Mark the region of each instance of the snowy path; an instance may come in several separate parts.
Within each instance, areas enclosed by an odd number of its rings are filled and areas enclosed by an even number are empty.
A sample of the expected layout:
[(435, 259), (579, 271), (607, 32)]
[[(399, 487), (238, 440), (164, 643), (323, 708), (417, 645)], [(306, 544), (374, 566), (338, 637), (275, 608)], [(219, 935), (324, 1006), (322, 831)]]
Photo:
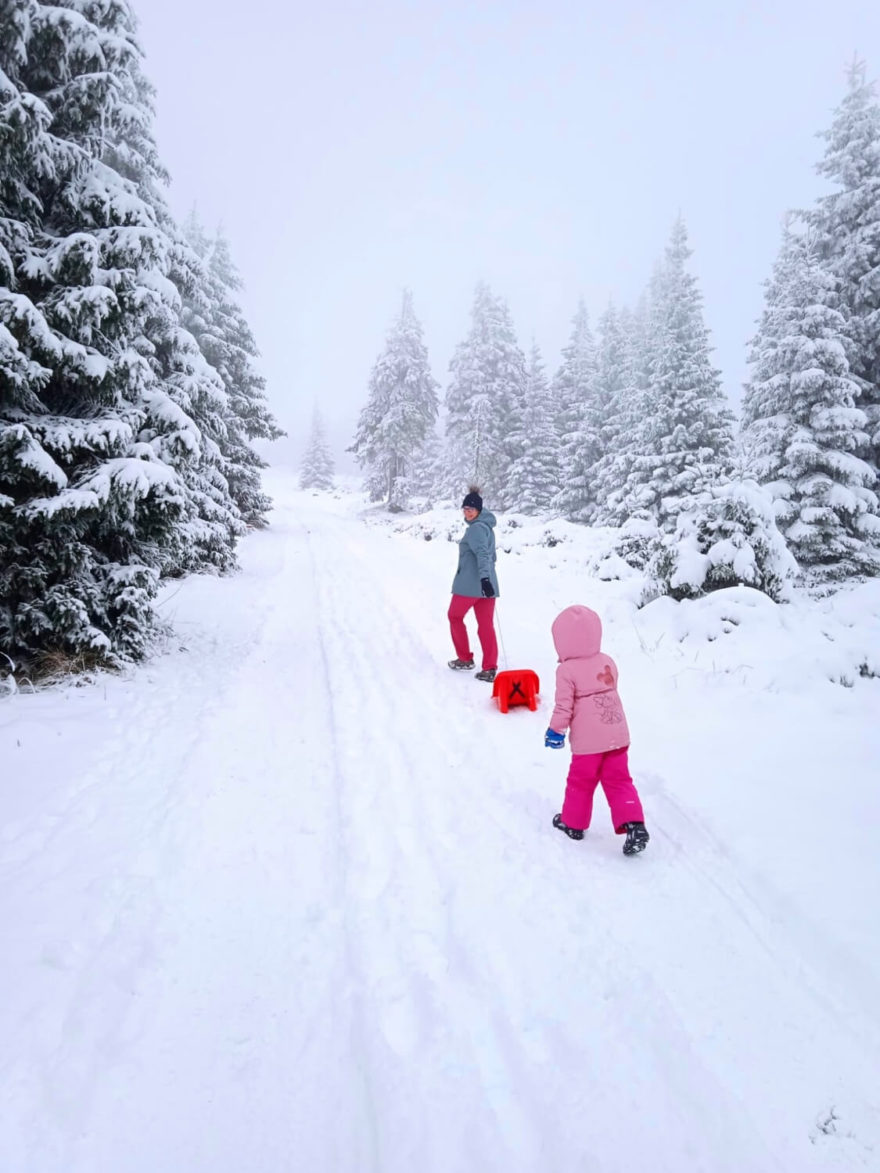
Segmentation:
[(274, 514), (272, 531), (248, 539), (240, 578), (186, 584), (188, 651), (170, 655), (85, 703), (98, 706), (87, 746), (70, 733), (70, 771), (48, 771), (49, 731), (58, 718), (18, 698), (15, 723), (0, 725), (0, 746), (11, 761), (16, 740), (27, 755), (31, 804), (0, 838), (0, 914), (14, 932), (0, 978), (1, 1173), (312, 1173), (564, 1173), (782, 1171), (879, 1168), (878, 1033), (858, 993), (815, 964), (797, 920), (747, 880), (748, 870), (654, 775), (641, 780), (654, 839), (644, 858), (626, 861), (604, 824), (588, 845), (567, 842), (549, 827), (566, 765), (540, 745), (546, 714), (495, 714), (484, 686), (444, 669), (446, 581), (436, 582), (422, 561), (333, 506), (301, 498)]

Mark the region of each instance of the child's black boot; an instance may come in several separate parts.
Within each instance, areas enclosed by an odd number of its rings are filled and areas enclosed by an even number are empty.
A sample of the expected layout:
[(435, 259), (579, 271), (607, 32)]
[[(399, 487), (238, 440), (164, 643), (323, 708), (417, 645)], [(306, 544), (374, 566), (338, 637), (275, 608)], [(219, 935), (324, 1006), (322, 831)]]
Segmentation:
[(582, 840), (584, 837), (584, 830), (572, 828), (562, 821), (561, 814), (556, 814), (553, 818), (552, 822), (554, 827), (566, 834), (570, 838), (576, 840)]
[(632, 855), (642, 852), (649, 841), (650, 837), (643, 822), (629, 822), (622, 825), (627, 835), (623, 847), (623, 854)]

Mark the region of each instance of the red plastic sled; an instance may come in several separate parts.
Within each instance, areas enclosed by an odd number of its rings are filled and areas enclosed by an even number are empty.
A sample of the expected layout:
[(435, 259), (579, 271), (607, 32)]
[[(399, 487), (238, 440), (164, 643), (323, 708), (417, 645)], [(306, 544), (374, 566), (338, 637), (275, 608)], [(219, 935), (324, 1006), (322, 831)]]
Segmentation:
[(531, 711), (536, 711), (540, 685), (538, 675), (532, 670), (506, 670), (498, 673), (493, 683), (493, 697), (498, 699), (500, 713), (507, 713), (510, 707), (516, 705), (527, 705)]

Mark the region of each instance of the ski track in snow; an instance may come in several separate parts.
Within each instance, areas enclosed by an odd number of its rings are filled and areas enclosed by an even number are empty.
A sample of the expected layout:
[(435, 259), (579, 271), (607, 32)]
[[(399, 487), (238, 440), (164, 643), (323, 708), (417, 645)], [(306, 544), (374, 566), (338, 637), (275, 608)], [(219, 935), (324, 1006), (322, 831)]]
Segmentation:
[(548, 823), (561, 797), (568, 756), (541, 747), (546, 711), (495, 713), (487, 686), (444, 669), (443, 614), (424, 621), (436, 593), (403, 548), (332, 507), (308, 499), (307, 508), (280, 505), (270, 531), (248, 539), (241, 577), (200, 584), (214, 598), (228, 599), (216, 628), (194, 624), (185, 651), (165, 657), (110, 690), (100, 739), (31, 817), (6, 829), (0, 844), (3, 921), (16, 929), (3, 979), (1, 1173), (287, 1173), (290, 1169), (328, 1173), (620, 1173), (638, 1166), (659, 1173), (762, 1173), (878, 1168), (877, 1032), (843, 994), (808, 930), (763, 891), (734, 853), (677, 802), (660, 776), (640, 778), (653, 840), (643, 858), (623, 859), (600, 793), (586, 843), (565, 841)]

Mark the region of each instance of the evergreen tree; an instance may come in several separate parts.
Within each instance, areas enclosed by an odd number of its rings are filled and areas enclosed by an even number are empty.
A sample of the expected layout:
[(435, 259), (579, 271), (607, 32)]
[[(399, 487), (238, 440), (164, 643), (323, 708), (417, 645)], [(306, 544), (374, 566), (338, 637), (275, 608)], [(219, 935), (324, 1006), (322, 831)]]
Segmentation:
[(429, 428), (420, 451), (414, 457), (409, 477), (409, 484), (413, 496), (429, 501), (440, 495), (444, 495), (443, 480), (443, 446), (435, 423)]
[(776, 502), (777, 521), (798, 562), (819, 579), (842, 579), (857, 572), (880, 572), (880, 523), (873, 471), (857, 454), (866, 442), (864, 413), (855, 406), (859, 388), (851, 377), (847, 354), (852, 349), (846, 314), (835, 307), (837, 281), (818, 258), (812, 240), (787, 229), (766, 295), (766, 306), (749, 356), (754, 370), (743, 403), (744, 442), (756, 480), (766, 484)]
[(0, 10), (0, 264), (4, 283), (0, 296), (0, 650), (29, 660), (51, 651), (108, 660), (143, 653), (147, 643), (158, 576), (191, 564), (228, 566), (239, 524), (208, 429), (222, 408), (223, 387), (180, 322), (180, 295), (187, 259), (159, 190), (166, 179), (152, 139), (151, 91), (144, 78), (131, 10), (125, 0), (76, 0), (52, 5), (26, 0)]
[(621, 402), (627, 391), (630, 359), (620, 313), (612, 303), (599, 321), (595, 386), (595, 415), (599, 449), (602, 454), (615, 447), (619, 439), (621, 423), (619, 413)]
[(304, 489), (312, 488), (324, 490), (333, 488), (334, 463), (326, 438), (323, 421), (317, 406), (314, 411), (309, 438), (300, 469), (300, 487)]
[(260, 472), (267, 464), (254, 449), (252, 441), (259, 439), (274, 440), (284, 435), (269, 411), (265, 393), (265, 380), (257, 368), (258, 351), (252, 333), (237, 300), (243, 283), (231, 259), (227, 240), (219, 231), (213, 239), (207, 237), (193, 210), (184, 227), (187, 241), (200, 262), (191, 285), (192, 293), (185, 303), (183, 322), (195, 338), (203, 355), (220, 377), (226, 397), (226, 410), (217, 441), (230, 494), (243, 519), (249, 526), (264, 526), (272, 502), (262, 490)]
[(600, 429), (596, 411), (596, 348), (585, 305), (582, 300), (575, 315), (569, 344), (563, 349), (563, 360), (554, 380), (553, 388), (556, 405), (557, 430), (561, 440), (559, 489), (555, 504), (572, 521), (585, 521), (590, 519), (593, 509), (593, 496), (588, 472), (602, 455)]
[(846, 317), (849, 338), (850, 375), (858, 387), (857, 405), (866, 413), (868, 443), (865, 454), (876, 473), (880, 468), (880, 108), (874, 83), (867, 83), (865, 64), (856, 60), (848, 73), (849, 91), (835, 114), (830, 128), (824, 135), (828, 145), (818, 171), (832, 181), (836, 189), (819, 200), (815, 209), (806, 216), (815, 237), (818, 256), (837, 279), (838, 306)]
[(637, 406), (641, 415), (634, 430), (629, 453), (629, 474), (623, 487), (609, 496), (609, 509), (620, 521), (630, 516), (654, 516), (662, 525), (671, 524), (692, 495), (714, 484), (730, 460), (733, 446), (733, 417), (725, 401), (718, 372), (710, 363), (709, 335), (702, 316), (702, 299), (695, 279), (685, 267), (691, 253), (682, 220), (675, 224), (665, 259), (653, 278), (647, 314), (645, 388)]
[(525, 384), (525, 357), (517, 342), (508, 306), (504, 300), (494, 295), (485, 283), (476, 288), (470, 333), (457, 348), (450, 365), (452, 377), (446, 396), (446, 479), (453, 491), (467, 484), (480, 484), (484, 495), (498, 508), (505, 507), (510, 473), (519, 454), (516, 437), (521, 435)]
[(537, 345), (533, 343), (529, 357), (526, 375), (521, 434), (515, 440), (522, 453), (511, 469), (507, 494), (509, 507), (527, 514), (539, 513), (550, 509), (558, 491), (559, 479), (559, 449), (554, 411), (555, 404), (550, 389), (541, 353)]
[(619, 311), (610, 305), (599, 324), (596, 384), (598, 448), (601, 454), (588, 473), (593, 503), (593, 520), (601, 524), (609, 522), (609, 500), (621, 484), (625, 483), (632, 466), (632, 444), (644, 417), (643, 399), (644, 395), (646, 358), (644, 352), (643, 317), (625, 308)]
[(422, 460), (424, 448), (436, 420), (438, 411), (437, 385), (431, 373), (421, 325), (414, 313), (412, 295), (405, 290), (399, 315), (388, 333), (384, 350), (377, 360), (370, 378), (368, 400), (360, 415), (354, 442), (350, 448), (361, 467), (367, 470), (366, 484), (372, 500), (384, 500), (390, 509), (404, 508), (412, 488), (413, 473)]
[(186, 489), (186, 508), (184, 522), (176, 527), (175, 539), (163, 566), (163, 574), (176, 575), (207, 570), (228, 571), (235, 567), (235, 544), (247, 527), (231, 494), (224, 451), (229, 439), (230, 401), (218, 371), (210, 364), (188, 327), (190, 318), (186, 307), (201, 300), (202, 265), (169, 217), (166, 227), (170, 240), (167, 276), (178, 295), (168, 306), (172, 312), (165, 322), (156, 322), (153, 327), (154, 367), (174, 404), (196, 424), (197, 446), (177, 465)]
[[(0, 297), (0, 648), (17, 658), (54, 650), (97, 656), (141, 651), (158, 573), (154, 551), (165, 547), (186, 504), (183, 482), (153, 445), (138, 444), (140, 428), (150, 423), (168, 446), (187, 453), (199, 444), (195, 423), (178, 411), (152, 371), (147, 335), (160, 298), (150, 277), (164, 265), (168, 243), (156, 220), (149, 187), (161, 180), (161, 171), (147, 136), (139, 55), (128, 16), (119, 6), (106, 11), (100, 28), (77, 10), (33, 3), (6, 6), (0, 15), (0, 197), (0, 249), (4, 285)], [(128, 141), (129, 158), (121, 171), (118, 144)]]

